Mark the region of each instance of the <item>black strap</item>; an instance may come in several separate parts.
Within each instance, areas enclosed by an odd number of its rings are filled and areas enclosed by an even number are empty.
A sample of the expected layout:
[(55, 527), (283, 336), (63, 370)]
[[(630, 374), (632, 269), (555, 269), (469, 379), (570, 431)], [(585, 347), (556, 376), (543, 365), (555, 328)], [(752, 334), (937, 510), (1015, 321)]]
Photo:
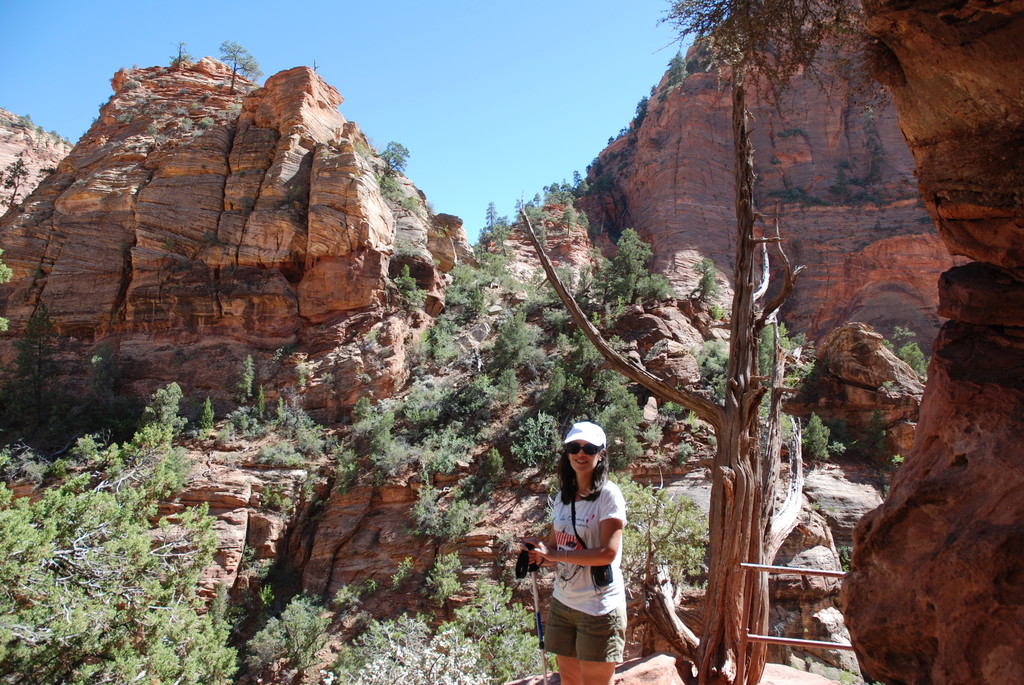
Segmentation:
[(579, 535), (575, 525), (576, 512), (575, 511), (575, 498), (574, 496), (571, 502), (571, 506), (572, 524), (575, 536), (577, 540), (583, 549), (587, 549), (586, 545), (582, 538)]

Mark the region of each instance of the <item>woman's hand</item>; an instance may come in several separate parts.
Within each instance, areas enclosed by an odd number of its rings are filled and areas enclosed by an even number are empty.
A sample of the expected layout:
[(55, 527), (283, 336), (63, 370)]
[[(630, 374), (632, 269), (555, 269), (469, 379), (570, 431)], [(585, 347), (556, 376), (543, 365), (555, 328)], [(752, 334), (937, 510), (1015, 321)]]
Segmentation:
[(552, 559), (551, 552), (544, 541), (534, 537), (526, 537), (521, 542), (522, 548), (528, 550), (530, 562), (534, 564), (541, 565), (547, 560)]

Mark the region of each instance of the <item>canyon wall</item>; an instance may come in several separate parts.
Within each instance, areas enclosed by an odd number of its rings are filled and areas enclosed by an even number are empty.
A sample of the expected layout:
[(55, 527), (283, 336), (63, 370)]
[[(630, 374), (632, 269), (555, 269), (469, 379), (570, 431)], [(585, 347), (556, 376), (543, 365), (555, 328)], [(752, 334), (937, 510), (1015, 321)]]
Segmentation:
[[(753, 97), (751, 107), (757, 190), (756, 205), (766, 216), (764, 230), (768, 235), (777, 209), (785, 249), (793, 263), (807, 266), (782, 314), (790, 328), (818, 342), (837, 324), (861, 320), (888, 335), (896, 324), (909, 326), (927, 347), (937, 330), (935, 281), (954, 262), (943, 248), (920, 201), (913, 176), (913, 162), (896, 123), (896, 114), (887, 92), (858, 93), (842, 68), (815, 79), (799, 76), (773, 106)], [(721, 284), (728, 287), (733, 269), (735, 226), (732, 141), (730, 131), (731, 101), (727, 87), (718, 74), (703, 71), (698, 54), (693, 49), (688, 56), (689, 75), (681, 83), (671, 84), (668, 73), (652, 94), (639, 126), (634, 125), (604, 150), (589, 169), (588, 180), (592, 192), (582, 202), (596, 231), (613, 235), (631, 226), (653, 246), (656, 270), (666, 274), (682, 294), (692, 291), (699, 277), (692, 266), (704, 256), (712, 259), (721, 273)]]
[[(405, 264), (427, 294), (425, 308), (436, 313), (443, 305), (443, 273), (473, 256), (459, 218), (431, 212), (422, 193), (400, 174), (388, 172), (357, 125), (337, 111), (343, 97), (308, 68), (300, 67), (271, 76), (261, 89), (243, 79), (230, 89), (231, 68), (207, 57), (185, 68), (124, 69), (111, 80), (115, 93), (81, 141), (29, 198), (0, 222), (0, 241), (14, 278), (0, 289), (4, 312), (16, 336), (40, 303), (45, 303), (58, 331), (66, 337), (65, 355), (81, 359), (101, 340), (113, 344), (126, 380), (143, 396), (173, 380), (209, 393), (216, 402), (227, 403), (242, 360), (254, 352), (265, 379), (279, 371), (269, 366), (275, 350), (302, 347), (309, 358), (291, 361), (313, 367), (331, 367), (339, 378), (365, 373), (371, 390), (395, 385), (405, 374), (401, 332), (391, 358), (367, 360), (359, 349), (346, 349), (359, 333), (384, 326), (382, 311), (396, 292), (388, 280)], [(309, 393), (313, 408), (354, 403), (360, 389), (346, 380), (344, 386)], [(0, 359), (11, 359), (11, 336), (0, 342)]]
[(1024, 31), (1024, 2), (897, 2), (874, 0), (865, 3), (869, 31), (884, 44), (876, 67), (894, 95), (902, 128), (914, 157), (925, 204), (948, 251), (972, 261), (944, 273), (939, 284), (939, 314), (948, 318), (935, 342), (915, 442), (884, 503), (863, 518), (855, 533), (853, 570), (844, 583), (845, 613), (864, 672), (889, 683), (1024, 683), (1024, 505), (1020, 437), (1024, 430), (1024, 301), (1024, 203), (1024, 64), (1020, 44)]

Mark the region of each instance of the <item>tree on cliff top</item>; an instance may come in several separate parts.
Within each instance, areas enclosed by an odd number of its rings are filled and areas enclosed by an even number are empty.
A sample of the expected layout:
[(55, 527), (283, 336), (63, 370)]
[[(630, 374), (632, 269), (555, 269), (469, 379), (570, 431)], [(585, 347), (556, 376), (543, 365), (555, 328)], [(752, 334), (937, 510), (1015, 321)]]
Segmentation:
[[(178, 41), (175, 45), (177, 51), (177, 55), (171, 57), (171, 68), (182, 68), (190, 66), (194, 64), (195, 60), (192, 54), (185, 50), (186, 43)], [(223, 44), (221, 48), (223, 52)]]
[(257, 61), (245, 48), (238, 44), (230, 41), (224, 41), (220, 46), (221, 59), (232, 67), (232, 75), (230, 92), (234, 93), (236, 73), (252, 80), (258, 79), (262, 74)]
[(408, 159), (410, 154), (408, 149), (403, 144), (391, 140), (380, 154), (381, 159), (385, 162), (384, 174), (389, 177), (404, 173)]

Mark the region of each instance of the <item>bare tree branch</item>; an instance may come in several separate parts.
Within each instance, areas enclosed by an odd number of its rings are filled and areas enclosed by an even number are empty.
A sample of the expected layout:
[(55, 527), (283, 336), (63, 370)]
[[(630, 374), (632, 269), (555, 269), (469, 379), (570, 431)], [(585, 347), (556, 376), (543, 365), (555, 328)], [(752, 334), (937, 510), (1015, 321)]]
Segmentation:
[(564, 286), (540, 243), (525, 210), (521, 209), (520, 214), (524, 222), (527, 234), (541, 262), (547, 277), (575, 323), (615, 370), (630, 379), (648, 389), (662, 401), (670, 401), (693, 411), (703, 420), (710, 423), (717, 433), (723, 421), (723, 409), (718, 405), (696, 395), (680, 390), (625, 358), (613, 350), (594, 325), (590, 322), (573, 297)]

